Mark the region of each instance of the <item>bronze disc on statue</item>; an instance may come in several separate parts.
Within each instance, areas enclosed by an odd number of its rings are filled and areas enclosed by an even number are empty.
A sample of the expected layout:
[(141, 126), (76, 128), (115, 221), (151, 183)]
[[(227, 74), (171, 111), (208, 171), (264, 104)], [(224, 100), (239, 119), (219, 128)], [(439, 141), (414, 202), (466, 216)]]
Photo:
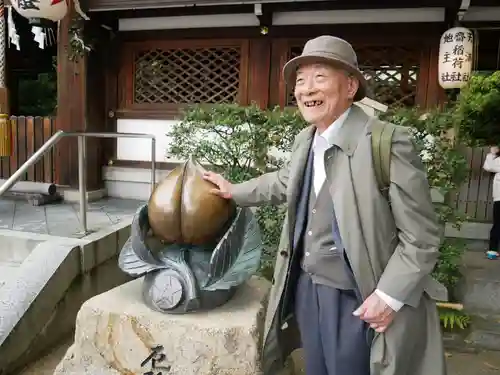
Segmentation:
[(206, 245), (217, 239), (235, 214), (236, 210), (234, 201), (225, 199), (213, 194), (211, 190), (217, 186), (203, 179), (204, 168), (194, 160), (189, 160), (171, 171), (163, 181), (158, 184), (150, 198), (148, 205), (148, 213), (149, 223), (155, 236), (169, 243), (197, 245)]

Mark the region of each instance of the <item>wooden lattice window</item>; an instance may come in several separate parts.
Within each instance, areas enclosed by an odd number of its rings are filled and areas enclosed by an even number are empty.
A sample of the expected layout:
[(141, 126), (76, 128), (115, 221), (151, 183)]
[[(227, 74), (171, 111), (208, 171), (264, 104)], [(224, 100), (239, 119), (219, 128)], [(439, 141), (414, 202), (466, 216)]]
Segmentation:
[[(358, 57), (358, 62), (360, 69), (364, 74), (369, 83), (369, 91), (368, 96), (380, 102), (390, 106), (396, 106), (400, 105), (409, 106), (415, 105), (417, 89), (419, 58), (418, 50), (408, 48), (392, 47), (379, 47), (375, 46), (365, 47), (358, 47), (354, 46)], [(293, 89), (289, 89), (286, 98), (286, 105), (291, 106), (296, 105), (295, 99), (293, 93)], [(290, 59), (301, 54), (302, 47), (290, 47), (289, 54)]]
[(389, 106), (412, 106), (416, 104), (417, 84), (419, 69), (419, 51), (414, 49), (391, 46), (389, 47), (366, 47), (357, 49), (358, 59), (359, 66), (368, 81), (370, 90), (369, 96)]
[(244, 42), (232, 41), (191, 41), (187, 40), (150, 43), (130, 44), (125, 59), (127, 85), (123, 85), (125, 92), (123, 105), (124, 109), (153, 110), (175, 109), (180, 106), (199, 103), (209, 104), (233, 103), (242, 101), (242, 92), (246, 83), (241, 81), (246, 78), (245, 69), (247, 57), (245, 51)]

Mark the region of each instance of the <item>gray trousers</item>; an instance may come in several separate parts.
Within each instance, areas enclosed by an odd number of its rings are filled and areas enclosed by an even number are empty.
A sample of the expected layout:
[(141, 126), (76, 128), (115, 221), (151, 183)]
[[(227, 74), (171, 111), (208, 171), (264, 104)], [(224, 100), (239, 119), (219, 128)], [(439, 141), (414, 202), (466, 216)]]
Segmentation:
[(367, 328), (364, 322), (351, 314), (360, 306), (354, 292), (341, 290), (323, 285), (313, 283), (311, 278), (307, 273), (302, 272), (297, 284), (295, 300), (295, 313), (301, 336), (302, 346), (305, 357), (306, 375), (370, 375), (370, 348), (367, 338)]

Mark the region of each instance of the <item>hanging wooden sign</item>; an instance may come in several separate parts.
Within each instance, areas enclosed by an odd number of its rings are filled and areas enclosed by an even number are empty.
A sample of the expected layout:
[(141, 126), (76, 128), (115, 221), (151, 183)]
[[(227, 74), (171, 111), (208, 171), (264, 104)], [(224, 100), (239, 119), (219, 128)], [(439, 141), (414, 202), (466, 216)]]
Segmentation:
[(470, 79), (472, 71), (473, 58), (474, 36), (473, 32), (466, 28), (460, 27), (456, 27), (448, 30), (443, 34), (440, 41), (439, 56), (439, 84), (445, 89), (454, 89), (461, 88), (467, 84)]

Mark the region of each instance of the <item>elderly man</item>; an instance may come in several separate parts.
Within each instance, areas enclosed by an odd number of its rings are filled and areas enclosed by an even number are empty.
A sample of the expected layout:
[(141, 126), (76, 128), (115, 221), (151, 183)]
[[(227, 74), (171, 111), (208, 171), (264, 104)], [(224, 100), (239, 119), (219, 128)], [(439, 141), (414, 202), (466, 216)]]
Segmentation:
[[(372, 119), (354, 103), (364, 98), (368, 84), (358, 68), (356, 55), (350, 44), (333, 36), (321, 36), (307, 42), (301, 55), (285, 64), (283, 74), (287, 84), (294, 85), (299, 111), (310, 125), (296, 137), (289, 162), (282, 169), (239, 184), (232, 184), (219, 175), (207, 171), (205, 178), (218, 186), (213, 192), (225, 198), (232, 198), (241, 206), (288, 203), (288, 212), (281, 238), (266, 320), (264, 351), (264, 372), (269, 375), (276, 375), (285, 358), (301, 344), (304, 350), (306, 375), (440, 375), (446, 374), (439, 320), (434, 299), (446, 298), (444, 288), (430, 277), (438, 256), (441, 231), (436, 220), (425, 171), (406, 128), (396, 127), (392, 143), (389, 187), (387, 196), (379, 191), (372, 161), (371, 136)], [(296, 327), (301, 334), (298, 341)]]

